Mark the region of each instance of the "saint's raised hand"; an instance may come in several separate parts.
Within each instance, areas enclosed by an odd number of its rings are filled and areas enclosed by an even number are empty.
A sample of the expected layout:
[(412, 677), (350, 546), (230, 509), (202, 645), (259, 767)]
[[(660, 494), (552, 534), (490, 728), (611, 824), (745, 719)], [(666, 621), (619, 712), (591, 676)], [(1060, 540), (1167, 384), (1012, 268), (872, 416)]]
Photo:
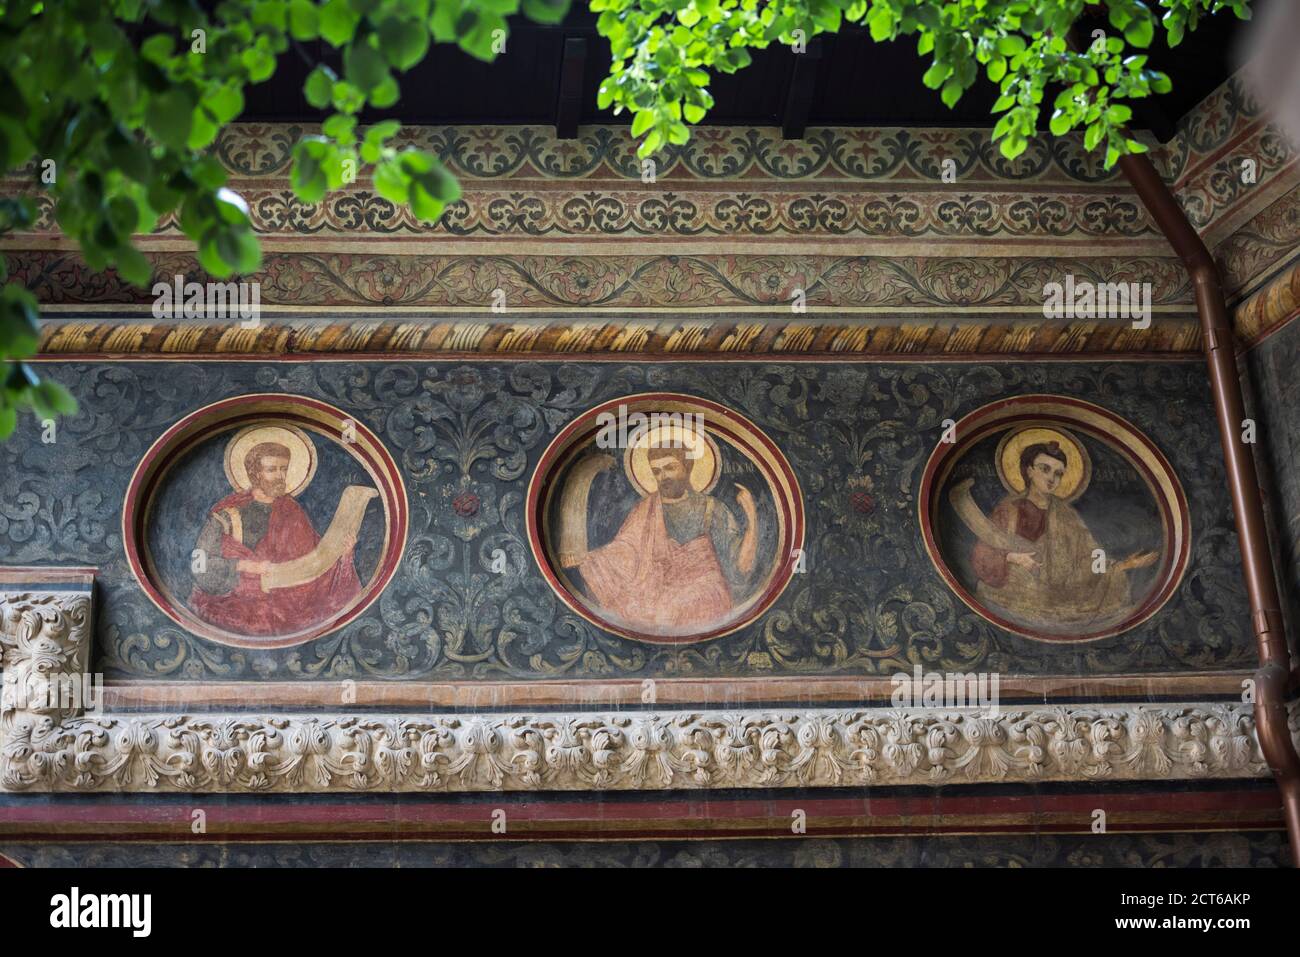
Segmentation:
[(1160, 552), (1153, 550), (1145, 552), (1136, 553), (1118, 563), (1118, 569), (1123, 571), (1148, 567), (1158, 561)]
[(737, 501), (740, 507), (748, 518), (753, 519), (756, 515), (756, 506), (752, 495), (746, 487), (737, 483), (735, 487), (737, 491)]

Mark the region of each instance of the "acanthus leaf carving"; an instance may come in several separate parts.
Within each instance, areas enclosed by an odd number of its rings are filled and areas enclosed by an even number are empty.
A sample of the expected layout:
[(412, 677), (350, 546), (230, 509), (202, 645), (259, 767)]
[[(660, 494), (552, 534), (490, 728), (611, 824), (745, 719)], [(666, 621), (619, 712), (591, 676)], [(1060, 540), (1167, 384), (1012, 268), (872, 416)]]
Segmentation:
[(3, 752), (4, 789), (44, 791), (335, 792), (385, 791), (460, 792), (688, 789), (706, 787), (828, 787), (874, 785), (940, 785), (959, 777), (966, 782), (1030, 782), (1078, 780), (1162, 780), (1264, 777), (1269, 773), (1259, 751), (1249, 704), (1124, 705), (1015, 708), (994, 716), (973, 710), (744, 712), (419, 716), (93, 715), (55, 724), (47, 718), (8, 729)]

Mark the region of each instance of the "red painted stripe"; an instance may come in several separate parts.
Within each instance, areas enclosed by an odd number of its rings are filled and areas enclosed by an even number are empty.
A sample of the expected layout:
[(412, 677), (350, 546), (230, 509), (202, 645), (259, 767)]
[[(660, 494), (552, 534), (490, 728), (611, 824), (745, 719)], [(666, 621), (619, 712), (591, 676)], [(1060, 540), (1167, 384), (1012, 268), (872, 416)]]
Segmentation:
[[(511, 842), (561, 841), (720, 840), (752, 838), (792, 838), (785, 828), (743, 827), (721, 833), (705, 833), (661, 828), (602, 834), (564, 829), (534, 829), (524, 833), (490, 834), (485, 830), (426, 833), (359, 833), (320, 831), (286, 833), (249, 831), (235, 834), (177, 836), (175, 831), (138, 832), (103, 836), (88, 836), (58, 832), (34, 832), (21, 834), (22, 843), (155, 843), (182, 844), (205, 843), (222, 844), (245, 843), (421, 843), (506, 841)], [(1049, 834), (1093, 834), (1090, 821), (1076, 827), (1034, 824), (1003, 826), (962, 825), (921, 829), (909, 827), (882, 827), (869, 830), (851, 826), (818, 826), (810, 823), (804, 837), (949, 837), (966, 835)], [(1282, 831), (1280, 815), (1276, 821), (1245, 824), (1237, 822), (1139, 823), (1135, 824), (1109, 823), (1106, 833), (1156, 833)]]
[(714, 801), (699, 793), (681, 800), (528, 802), (528, 794), (501, 794), (473, 803), (432, 800), (420, 803), (293, 803), (227, 804), (227, 795), (196, 795), (185, 804), (61, 803), (9, 806), (3, 811), (4, 824), (32, 823), (101, 825), (138, 823), (177, 824), (188, 830), (193, 809), (203, 809), (209, 822), (256, 824), (325, 824), (337, 826), (390, 823), (490, 822), (493, 810), (504, 809), (511, 820), (537, 822), (590, 822), (602, 824), (739, 820), (767, 817), (788, 818), (796, 810), (803, 810), (809, 818), (996, 816), (1076, 813), (1088, 821), (1094, 809), (1103, 808), (1109, 815), (1150, 811), (1168, 812), (1186, 816), (1217, 812), (1280, 812), (1280, 796), (1271, 788), (1244, 790), (1102, 794), (939, 795), (734, 798)]

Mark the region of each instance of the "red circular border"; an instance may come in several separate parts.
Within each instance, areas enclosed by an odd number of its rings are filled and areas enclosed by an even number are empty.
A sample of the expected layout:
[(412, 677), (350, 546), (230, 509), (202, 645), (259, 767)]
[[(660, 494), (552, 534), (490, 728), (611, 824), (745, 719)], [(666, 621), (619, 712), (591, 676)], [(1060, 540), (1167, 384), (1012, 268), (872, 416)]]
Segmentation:
[[(585, 412), (558, 433), (547, 447), (534, 471), (528, 487), (525, 509), (526, 530), (535, 561), (551, 588), (575, 612), (603, 629), (625, 637), (660, 645), (692, 644), (731, 633), (751, 623), (766, 612), (788, 585), (793, 576), (796, 560), (793, 553), (804, 545), (805, 524), (802, 490), (786, 458), (777, 445), (750, 420), (719, 404), (688, 394), (655, 392), (637, 394), (610, 400)], [(709, 428), (743, 448), (743, 440), (724, 426), (727, 419), (743, 423), (772, 456), (793, 491), (791, 506), (788, 511), (778, 495), (772, 496), (780, 513), (789, 523), (789, 544), (767, 586), (748, 611), (734, 622), (699, 634), (679, 636), (655, 635), (634, 631), (603, 618), (572, 593), (550, 566), (541, 531), (544, 520), (541, 511), (550, 472), (570, 451), (600, 430), (593, 423), (601, 413), (616, 410), (622, 404), (656, 402), (690, 403), (719, 416), (720, 421), (708, 423)]]
[[(962, 601), (975, 612), (1004, 630), (1032, 639), (1057, 643), (1073, 643), (1098, 640), (1120, 634), (1150, 619), (1172, 596), (1184, 575), (1190, 556), (1191, 530), (1186, 497), (1177, 474), (1161, 451), (1141, 431), (1121, 417), (1097, 405), (1073, 398), (1044, 394), (1032, 394), (1000, 400), (975, 410), (956, 423), (957, 443), (939, 443), (927, 461), (919, 493), (919, 517), (926, 550), (941, 576)], [(1038, 411), (1026, 412), (1024, 416), (1001, 418), (984, 429), (978, 427), (980, 421), (992, 414), (1015, 406), (1043, 403), (1079, 407), (1116, 423), (1138, 440), (1153, 457), (1173, 486), (1179, 515), (1173, 515), (1164, 496), (1156, 492), (1154, 476), (1145, 464), (1127, 454), (1123, 455), (1145, 478), (1159, 507), (1166, 542), (1172, 541), (1175, 524), (1181, 527), (1182, 546), (1177, 555), (1166, 555), (1161, 567), (1162, 586), (1148, 597), (1132, 614), (1115, 625), (1100, 631), (1068, 636), (1054, 635), (1034, 631), (997, 615), (962, 585), (943, 558), (933, 527), (934, 496), (939, 492), (938, 479), (956, 465), (962, 451), (991, 434), (1019, 421), (1030, 420), (1055, 423), (1084, 433), (1124, 452), (1113, 436), (1098, 433), (1092, 425), (1064, 415)]]
[[(249, 648), (280, 648), (302, 644), (340, 628), (368, 608), (392, 580), (404, 552), (409, 516), (407, 494), (394, 460), (378, 437), (354, 417), (333, 406), (302, 396), (272, 392), (238, 396), (200, 408), (175, 423), (155, 441), (137, 466), (127, 490), (122, 519), (124, 550), (133, 575), (154, 604), (176, 623), (192, 633), (226, 645)], [(201, 440), (253, 421), (263, 421), (270, 417), (307, 427), (340, 443), (369, 466), (371, 474), (378, 477), (382, 497), (389, 510), (388, 543), (379, 568), (359, 600), (343, 614), (289, 637), (260, 639), (223, 631), (173, 607), (172, 602), (154, 583), (145, 554), (143, 525), (157, 490), (180, 453), (194, 447)], [(342, 441), (342, 431), (310, 417), (281, 410), (257, 410), (271, 402), (288, 405), (301, 405), (354, 424), (355, 430), (373, 444), (378, 460), (366, 450)], [(247, 414), (221, 418), (214, 432), (198, 431), (180, 449), (172, 446), (176, 438), (196, 423), (243, 404), (256, 407)]]

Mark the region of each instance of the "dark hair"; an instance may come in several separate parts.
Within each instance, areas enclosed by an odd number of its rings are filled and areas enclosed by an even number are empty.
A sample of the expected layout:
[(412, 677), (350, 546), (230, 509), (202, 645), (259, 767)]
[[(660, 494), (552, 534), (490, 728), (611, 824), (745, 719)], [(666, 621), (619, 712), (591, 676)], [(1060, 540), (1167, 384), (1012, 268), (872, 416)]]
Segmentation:
[(261, 475), (261, 458), (268, 457), (280, 458), (291, 461), (291, 451), (284, 445), (274, 442), (262, 442), (254, 446), (245, 456), (244, 462), (245, 470), (251, 484), (256, 484)]
[(1038, 443), (1027, 446), (1022, 452), (1020, 458), (1020, 467), (1022, 475), (1027, 478), (1027, 474), (1038, 455), (1046, 455), (1059, 461), (1068, 468), (1069, 460), (1058, 442), (1053, 441), (1049, 443)]
[(675, 458), (688, 473), (692, 464), (687, 457), (688, 449), (678, 446), (660, 446), (651, 444), (648, 449), (647, 456), (647, 462), (664, 458)]

